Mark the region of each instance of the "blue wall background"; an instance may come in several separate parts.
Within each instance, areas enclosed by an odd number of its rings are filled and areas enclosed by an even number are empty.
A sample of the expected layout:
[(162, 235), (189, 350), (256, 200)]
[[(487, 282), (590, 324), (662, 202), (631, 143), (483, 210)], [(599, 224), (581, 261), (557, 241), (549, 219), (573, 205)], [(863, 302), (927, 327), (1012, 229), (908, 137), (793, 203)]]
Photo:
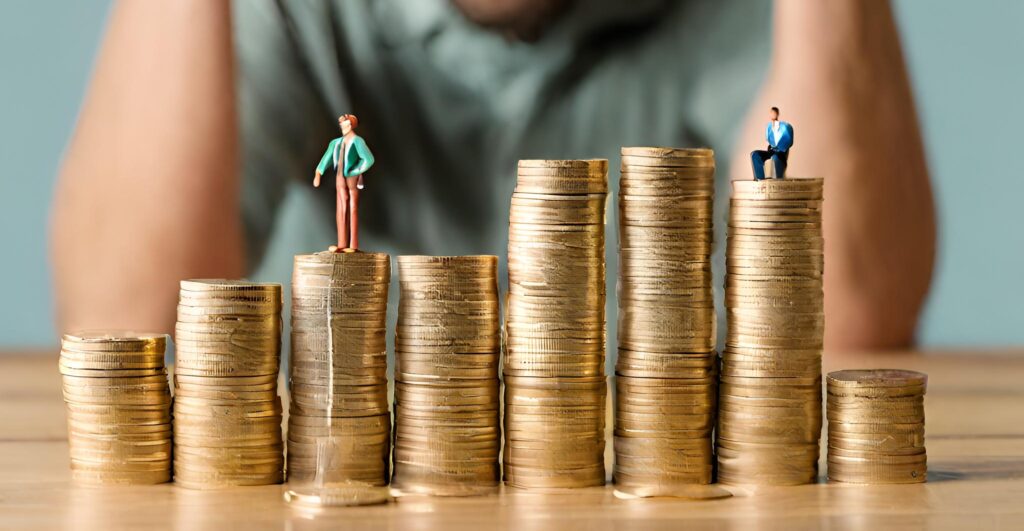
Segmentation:
[[(1024, 1), (986, 0), (966, 4), (952, 0), (894, 0), (926, 139), (940, 217), (940, 251), (936, 279), (919, 334), (925, 346), (998, 346), (1024, 344), (1024, 239), (1020, 210), (1024, 195), (1024, 172), (1015, 160), (1024, 145), (1024, 70), (1020, 63), (1024, 50), (1018, 23), (1024, 19)], [(2, 296), (0, 300), (0, 348), (39, 347), (55, 344), (46, 249), (47, 213), (60, 155), (70, 135), (111, 0), (36, 0), (0, 4), (0, 233)]]

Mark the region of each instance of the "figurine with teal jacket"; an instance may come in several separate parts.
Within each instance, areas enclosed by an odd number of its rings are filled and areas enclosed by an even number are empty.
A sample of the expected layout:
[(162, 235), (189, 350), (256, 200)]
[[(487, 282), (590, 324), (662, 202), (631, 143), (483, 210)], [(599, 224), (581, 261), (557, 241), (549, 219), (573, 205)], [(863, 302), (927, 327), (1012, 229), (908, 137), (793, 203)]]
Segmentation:
[(362, 137), (356, 135), (354, 131), (359, 124), (356, 115), (346, 114), (339, 117), (338, 121), (342, 136), (334, 139), (330, 142), (315, 172), (313, 183), (314, 187), (319, 187), (323, 175), (330, 170), (336, 173), (337, 203), (336, 217), (338, 240), (337, 246), (331, 246), (331, 250), (337, 252), (353, 252), (358, 249), (358, 199), (360, 191), (364, 188), (363, 174), (374, 165), (374, 158)]

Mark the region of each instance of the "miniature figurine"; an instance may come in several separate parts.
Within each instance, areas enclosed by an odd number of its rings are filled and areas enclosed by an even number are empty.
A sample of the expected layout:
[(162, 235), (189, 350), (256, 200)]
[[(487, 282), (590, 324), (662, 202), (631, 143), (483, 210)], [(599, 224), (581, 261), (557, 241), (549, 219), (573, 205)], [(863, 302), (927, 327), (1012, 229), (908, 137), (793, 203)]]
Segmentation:
[(375, 161), (373, 156), (362, 137), (354, 133), (359, 123), (356, 115), (346, 114), (339, 117), (338, 121), (342, 136), (334, 139), (330, 142), (315, 172), (313, 183), (314, 187), (319, 187), (322, 175), (329, 169), (335, 171), (336, 177), (337, 200), (336, 215), (338, 242), (337, 246), (332, 246), (331, 250), (337, 252), (355, 252), (358, 248), (358, 206), (359, 191), (364, 188), (363, 174), (372, 167)]
[(784, 178), (788, 160), (789, 151), (793, 145), (794, 131), (790, 123), (779, 120), (779, 107), (770, 107), (770, 121), (766, 127), (766, 139), (768, 143), (768, 150), (756, 150), (751, 153), (751, 158), (755, 180), (765, 180), (764, 164), (766, 160), (770, 159), (774, 162), (775, 178), (780, 179)]

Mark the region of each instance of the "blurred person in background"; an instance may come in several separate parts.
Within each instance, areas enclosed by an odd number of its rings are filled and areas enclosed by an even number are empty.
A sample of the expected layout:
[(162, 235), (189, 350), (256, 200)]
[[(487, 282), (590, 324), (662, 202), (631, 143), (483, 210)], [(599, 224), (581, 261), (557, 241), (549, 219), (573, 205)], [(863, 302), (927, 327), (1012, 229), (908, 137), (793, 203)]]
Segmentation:
[[(788, 176), (825, 176), (827, 349), (879, 349), (909, 346), (929, 287), (935, 251), (935, 215), (923, 148), (894, 18), (887, 0), (779, 1), (567, 0), (272, 0), (141, 2), (115, 2), (76, 130), (64, 159), (52, 211), (52, 254), (60, 329), (119, 326), (171, 330), (180, 278), (246, 276), (260, 264), (289, 182), (306, 183), (310, 166), (335, 131), (337, 115), (354, 111), (364, 124), (359, 131), (375, 149), (374, 190), (362, 200), (364, 241), (410, 252), (504, 254), (508, 206), (518, 158), (611, 158), (625, 145), (711, 146), (719, 155), (718, 212), (727, 204), (729, 178), (749, 179), (749, 146), (762, 143), (764, 110), (775, 104), (804, 132), (800, 148), (789, 161)], [(322, 219), (325, 248), (332, 232), (333, 194), (318, 194), (311, 218)], [(724, 221), (716, 214), (716, 241), (723, 242)]]

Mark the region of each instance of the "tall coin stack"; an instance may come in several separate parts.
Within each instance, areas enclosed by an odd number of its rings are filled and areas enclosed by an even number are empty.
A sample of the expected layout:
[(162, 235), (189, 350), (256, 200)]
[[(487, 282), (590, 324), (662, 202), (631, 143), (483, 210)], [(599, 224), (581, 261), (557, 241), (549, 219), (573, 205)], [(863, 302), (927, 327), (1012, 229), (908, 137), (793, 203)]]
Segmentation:
[(607, 195), (607, 160), (520, 160), (517, 183), (511, 202), (508, 254), (509, 292), (507, 299), (505, 375), (505, 424), (504, 469), (506, 483), (517, 488), (580, 487), (604, 485), (605, 405), (607, 390), (605, 372), (605, 206)]
[(99, 484), (151, 484), (167, 482), (171, 479), (171, 399), (164, 361), (167, 335), (120, 332), (83, 332), (63, 336), (59, 365), (67, 416), (72, 474), (77, 481)]
[(913, 371), (880, 369), (882, 370), (849, 370), (833, 372), (827, 376), (828, 461), (828, 479), (836, 482), (869, 484), (919, 483), (926, 481), (927, 463), (925, 436), (924, 396), (928, 379), (925, 374)]
[(727, 248), (726, 301), (728, 332), (723, 356), (717, 441), (718, 477), (721, 483), (790, 485), (816, 482), (821, 426), (821, 358), (824, 328), (822, 276), (824, 261), (821, 225), (823, 179), (784, 179), (733, 182)]
[(280, 285), (231, 280), (189, 280), (181, 282), (175, 337), (176, 355), (174, 386), (175, 483), (186, 487), (199, 489), (246, 485), (280, 484), (283, 478), (282, 406), (277, 387), (280, 358), (282, 291)]
[(398, 260), (401, 290), (395, 341), (396, 362), (394, 475), (392, 485), (400, 491), (437, 495), (470, 495), (496, 492), (500, 479), (498, 460), (501, 443), (499, 419), (499, 377), (500, 334), (496, 256), (460, 256), (456, 257), (400, 256)]
[(288, 480), (294, 486), (327, 489), (344, 485), (385, 486), (389, 477), (391, 419), (387, 394), (386, 313), (391, 270), (389, 255), (381, 253), (320, 253), (295, 256), (292, 281), (292, 324), (290, 369), (291, 397), (288, 437)]
[(622, 160), (619, 199), (619, 250), (620, 258), (618, 343), (614, 480), (618, 491), (636, 495), (670, 495), (677, 485), (706, 484), (712, 482), (713, 460), (712, 436), (717, 402), (717, 367), (715, 313), (711, 279), (712, 219), (715, 161), (711, 149), (689, 149), (626, 147), (621, 150)]

